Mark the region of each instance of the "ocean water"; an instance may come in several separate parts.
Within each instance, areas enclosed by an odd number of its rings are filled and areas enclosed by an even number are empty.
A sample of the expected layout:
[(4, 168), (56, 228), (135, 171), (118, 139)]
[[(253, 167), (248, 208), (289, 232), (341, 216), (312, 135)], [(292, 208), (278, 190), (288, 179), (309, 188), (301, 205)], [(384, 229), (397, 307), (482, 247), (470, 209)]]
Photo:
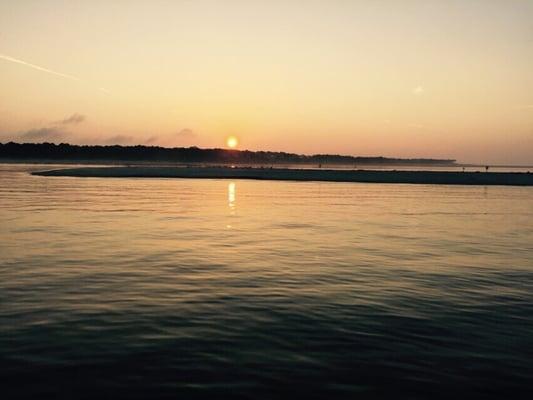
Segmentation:
[(160, 179), (31, 177), (28, 172), (51, 166), (0, 164), (0, 384), (3, 398), (245, 398), (263, 399), (286, 398), (529, 398), (533, 386), (533, 188), (341, 183)]

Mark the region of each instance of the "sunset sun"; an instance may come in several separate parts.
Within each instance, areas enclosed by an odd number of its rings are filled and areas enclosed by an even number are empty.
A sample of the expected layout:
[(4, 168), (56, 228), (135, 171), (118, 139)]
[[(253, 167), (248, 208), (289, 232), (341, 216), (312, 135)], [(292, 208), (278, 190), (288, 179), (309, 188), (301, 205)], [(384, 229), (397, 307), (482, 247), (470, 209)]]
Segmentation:
[(232, 148), (232, 149), (237, 147), (238, 143), (238, 140), (236, 136), (229, 136), (226, 140), (227, 147)]

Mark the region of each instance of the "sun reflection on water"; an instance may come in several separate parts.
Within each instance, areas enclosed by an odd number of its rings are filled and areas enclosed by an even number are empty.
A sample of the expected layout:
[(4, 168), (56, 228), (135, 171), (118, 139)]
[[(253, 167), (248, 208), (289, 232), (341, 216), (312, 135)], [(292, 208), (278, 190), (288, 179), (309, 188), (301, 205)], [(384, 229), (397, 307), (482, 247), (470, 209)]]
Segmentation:
[(228, 204), (229, 208), (233, 211), (235, 210), (236, 192), (235, 190), (236, 186), (234, 182), (230, 182), (228, 185)]
[[(230, 182), (228, 185), (228, 206), (230, 211), (230, 215), (233, 216), (235, 215), (236, 201), (236, 186), (235, 182)], [(227, 223), (226, 228), (231, 229), (232, 225)]]

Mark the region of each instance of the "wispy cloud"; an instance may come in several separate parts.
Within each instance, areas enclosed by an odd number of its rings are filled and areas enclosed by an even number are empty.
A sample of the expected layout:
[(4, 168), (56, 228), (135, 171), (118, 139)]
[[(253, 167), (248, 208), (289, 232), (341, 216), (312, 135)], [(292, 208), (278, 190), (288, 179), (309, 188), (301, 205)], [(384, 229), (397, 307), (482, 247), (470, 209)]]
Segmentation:
[[(68, 74), (56, 71), (40, 66), (31, 63), (0, 53), (0, 59), (14, 63), (15, 63), (44, 72), (70, 80), (81, 82), (83, 81), (81, 78)], [(101, 87), (97, 89), (107, 94), (111, 93), (106, 89)]]
[(420, 95), (424, 93), (425, 91), (425, 89), (421, 86), (420, 85), (412, 89), (412, 93), (415, 95)]
[(84, 115), (77, 113), (75, 113), (70, 116), (62, 120), (57, 121), (54, 123), (59, 124), (65, 125), (72, 124), (79, 124), (85, 121), (86, 117)]

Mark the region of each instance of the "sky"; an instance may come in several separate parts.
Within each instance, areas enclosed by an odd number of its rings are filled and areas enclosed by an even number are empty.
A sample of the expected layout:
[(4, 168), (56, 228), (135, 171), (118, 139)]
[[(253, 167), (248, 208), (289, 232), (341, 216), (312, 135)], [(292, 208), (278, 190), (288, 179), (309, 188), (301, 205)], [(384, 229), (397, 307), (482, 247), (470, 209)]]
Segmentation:
[(139, 144), (169, 146), (224, 147), (227, 136), (236, 135), (241, 149), (372, 156), (453, 158), (463, 162), (500, 164), (533, 165), (533, 0), (385, 0), (271, 1), (245, 0), (150, 1), (0, 0), (0, 142), (64, 142), (76, 144)]

